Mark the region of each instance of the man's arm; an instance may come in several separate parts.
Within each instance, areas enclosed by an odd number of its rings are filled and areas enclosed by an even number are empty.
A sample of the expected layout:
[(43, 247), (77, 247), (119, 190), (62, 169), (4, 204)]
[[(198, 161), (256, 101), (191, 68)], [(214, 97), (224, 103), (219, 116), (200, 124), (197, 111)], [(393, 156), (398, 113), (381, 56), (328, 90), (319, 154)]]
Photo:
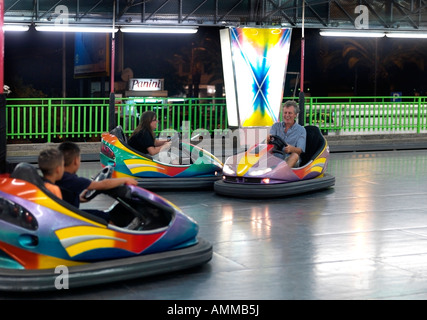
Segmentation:
[(284, 152), (288, 154), (294, 153), (298, 154), (298, 157), (303, 152), (301, 148), (289, 145), (288, 145), (284, 148)]
[(267, 136), (267, 141), (266, 139), (267, 143), (269, 141), (271, 136), (274, 135), (278, 135), (278, 136), (280, 135), (279, 132), (280, 131), (278, 123), (274, 123), (270, 129), (269, 135), (268, 133)]
[(284, 148), (284, 152), (289, 154), (294, 153), (298, 154), (299, 157), (304, 151), (305, 153), (306, 137), (306, 132), (304, 128), (303, 127), (301, 131), (300, 129), (300, 134), (296, 142), (296, 146), (288, 145)]

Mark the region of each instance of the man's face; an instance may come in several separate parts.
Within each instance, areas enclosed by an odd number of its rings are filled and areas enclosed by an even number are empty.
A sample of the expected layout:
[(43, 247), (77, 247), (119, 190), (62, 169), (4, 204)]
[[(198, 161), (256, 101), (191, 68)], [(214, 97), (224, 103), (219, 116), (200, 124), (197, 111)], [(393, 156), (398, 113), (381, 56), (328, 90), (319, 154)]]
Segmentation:
[(286, 125), (287, 124), (293, 124), (296, 118), (297, 114), (295, 112), (295, 108), (292, 106), (288, 106), (290, 107), (283, 107), (283, 119)]

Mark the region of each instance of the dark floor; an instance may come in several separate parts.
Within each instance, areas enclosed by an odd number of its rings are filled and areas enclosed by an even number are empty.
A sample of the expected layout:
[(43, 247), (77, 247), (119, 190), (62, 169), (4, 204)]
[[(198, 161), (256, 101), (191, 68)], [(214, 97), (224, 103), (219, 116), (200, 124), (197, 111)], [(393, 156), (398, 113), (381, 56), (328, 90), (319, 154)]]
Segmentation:
[[(336, 186), (326, 191), (283, 199), (263, 200), (244, 200), (218, 196), (213, 191), (173, 192), (158, 192), (197, 220), (200, 226), (200, 236), (213, 243), (214, 253), (212, 261), (205, 266), (183, 272), (163, 275), (148, 279), (141, 279), (86, 288), (65, 290), (40, 294), (12, 294), (0, 293), (0, 299), (18, 298), (71, 299), (296, 299), (427, 299), (427, 150), (357, 153), (332, 153), (328, 172), (336, 177)], [(97, 172), (99, 164), (95, 162), (83, 163), (79, 174), (88, 177)], [(97, 204), (95, 198), (92, 206)]]

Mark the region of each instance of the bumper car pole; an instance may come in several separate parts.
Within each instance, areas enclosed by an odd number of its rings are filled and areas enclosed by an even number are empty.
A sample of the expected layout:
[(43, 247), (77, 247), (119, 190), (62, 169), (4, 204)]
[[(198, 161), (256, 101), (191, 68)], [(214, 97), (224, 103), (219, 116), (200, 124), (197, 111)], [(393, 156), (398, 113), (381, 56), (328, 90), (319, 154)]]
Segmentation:
[(301, 49), (301, 56), (300, 75), (301, 73), (300, 82), (299, 104), (300, 113), (299, 111), (299, 114), (298, 119), (298, 123), (304, 127), (305, 107), (304, 82), (304, 69), (305, 47), (305, 39), (304, 30), (305, 8), (305, 1), (303, 1), (302, 14), (302, 28)]
[(4, 19), (4, 0), (0, 0), (0, 173), (6, 173), (6, 97), (4, 91), (4, 33), (3, 29)]
[(110, 86), (109, 109), (109, 127), (108, 131), (109, 131), (113, 130), (116, 126), (115, 111), (115, 81), (114, 83), (115, 75), (115, 31), (114, 33), (115, 25), (115, 24), (116, 1), (113, 1), (113, 24), (111, 36), (111, 53), (110, 76)]
[(6, 97), (4, 93), (0, 93), (0, 174), (2, 173), (7, 173), (6, 148)]

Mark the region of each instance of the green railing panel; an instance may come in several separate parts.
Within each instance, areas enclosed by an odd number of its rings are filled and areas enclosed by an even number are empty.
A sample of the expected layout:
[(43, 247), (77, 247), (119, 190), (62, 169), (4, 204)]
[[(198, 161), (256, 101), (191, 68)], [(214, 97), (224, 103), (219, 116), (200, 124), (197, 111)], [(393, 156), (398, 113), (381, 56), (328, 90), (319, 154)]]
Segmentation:
[[(26, 142), (52, 142), (73, 139), (78, 141), (99, 140), (101, 135), (109, 129), (109, 98), (28, 98), (22, 99), (8, 98), (6, 107), (7, 127), (7, 141)], [(335, 132), (351, 134), (390, 133), (419, 133), (427, 131), (427, 104), (426, 97), (399, 97), (397, 101), (389, 96), (386, 97), (307, 97), (305, 101), (305, 111), (304, 124), (316, 125), (324, 132)], [(129, 136), (139, 123), (139, 116), (145, 111), (150, 110), (156, 112), (159, 122), (156, 134), (177, 131), (189, 136), (194, 130), (205, 129), (212, 134), (218, 129), (223, 130), (228, 128), (226, 102), (225, 98), (120, 98), (115, 101), (115, 123), (123, 127), (125, 133)], [(293, 99), (285, 96), (284, 101)]]

